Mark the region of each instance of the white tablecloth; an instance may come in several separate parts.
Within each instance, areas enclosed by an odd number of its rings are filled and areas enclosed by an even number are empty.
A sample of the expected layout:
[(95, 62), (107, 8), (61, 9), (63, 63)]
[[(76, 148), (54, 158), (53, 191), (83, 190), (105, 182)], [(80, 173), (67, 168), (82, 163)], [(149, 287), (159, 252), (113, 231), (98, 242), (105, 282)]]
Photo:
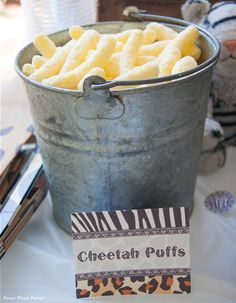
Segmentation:
[[(236, 151), (233, 147), (228, 152), (228, 160), (225, 167), (211, 176), (205, 177), (198, 177), (195, 198), (195, 205), (190, 222), (192, 231), (191, 236), (192, 291), (191, 295), (152, 295), (124, 297), (111, 297), (95, 299), (90, 299), (89, 302), (128, 302), (132, 303), (155, 302), (174, 302), (229, 303), (236, 303), (236, 202), (230, 211), (223, 215), (216, 214), (206, 209), (204, 205), (204, 199), (210, 193), (216, 190), (228, 190), (236, 197), (235, 175), (236, 171)], [(47, 303), (54, 302), (61, 303), (78, 302), (75, 298), (74, 277), (74, 269), (72, 255), (72, 238), (57, 225), (52, 216), (51, 202), (49, 195), (34, 216), (19, 238), (5, 257), (2, 263), (2, 293), (1, 302), (11, 302), (6, 296), (15, 297), (19, 296), (26, 297), (14, 302), (42, 302)]]

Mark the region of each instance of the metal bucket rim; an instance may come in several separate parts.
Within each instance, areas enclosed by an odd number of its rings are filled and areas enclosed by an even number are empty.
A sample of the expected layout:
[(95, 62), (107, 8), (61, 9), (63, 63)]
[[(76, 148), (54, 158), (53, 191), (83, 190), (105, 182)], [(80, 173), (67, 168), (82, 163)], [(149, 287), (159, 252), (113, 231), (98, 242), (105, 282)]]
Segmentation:
[[(198, 77), (199, 74), (201, 74), (214, 67), (217, 62), (211, 62), (210, 65), (200, 70), (199, 70), (193, 74), (191, 74), (187, 76), (182, 76), (181, 79), (177, 79), (172, 81), (167, 81), (166, 79), (166, 82), (158, 83), (149, 86), (134, 88), (124, 88), (120, 90), (113, 90), (109, 92), (113, 95), (126, 95), (142, 91), (142, 94), (151, 90), (155, 90), (158, 87), (160, 89), (175, 85), (177, 81), (178, 82), (182, 82), (180, 83), (186, 82), (197, 77)], [(69, 92), (74, 92), (76, 93), (78, 91), (72, 90)], [(95, 76), (90, 76), (93, 77)]]
[[(178, 81), (182, 81), (192, 77), (210, 68), (216, 64), (219, 56), (220, 50), (220, 44), (218, 40), (210, 33), (204, 29), (194, 24), (193, 25), (200, 31), (201, 35), (205, 37), (208, 36), (215, 48), (215, 52), (209, 59), (204, 62), (200, 64), (195, 68), (183, 73), (161, 78), (154, 78), (142, 80), (124, 81), (120, 81), (119, 84), (113, 86), (123, 85), (120, 83), (127, 83), (126, 85), (130, 85), (129, 83), (132, 82), (131, 86), (132, 85), (151, 84), (154, 84), (150, 87), (146, 87), (147, 88), (165, 86), (169, 83), (174, 83)], [(28, 82), (32, 85), (48, 91), (66, 94), (70, 94), (72, 93), (79, 97), (79, 96), (83, 96), (84, 92), (80, 90), (75, 90), (56, 87), (50, 86), (45, 85), (40, 82), (31, 79), (25, 75), (22, 71), (19, 66), (19, 60), (27, 48), (32, 47), (33, 43), (31, 42), (21, 49), (18, 53), (15, 60), (15, 69), (17, 73), (24, 81)], [(94, 24), (90, 24), (82, 26), (86, 28), (98, 24), (115, 24), (134, 23), (136, 22), (118, 21), (107, 21), (105, 22), (98, 22)], [(145, 87), (128, 88), (123, 87), (125, 88), (117, 90), (113, 90), (112, 93), (118, 93), (134, 91), (138, 92)], [(94, 85), (97, 87), (101, 86), (101, 88), (95, 88), (91, 85), (93, 89), (107, 88), (111, 82), (114, 83), (115, 81), (108, 82), (104, 78), (104, 83), (98, 85)], [(49, 37), (68, 31), (68, 28), (49, 34)], [(162, 22), (162, 24), (166, 24), (170, 26), (175, 24)], [(186, 22), (186, 26), (190, 24), (189, 22)], [(150, 22), (141, 22), (145, 24)], [(184, 28), (184, 26), (177, 26)]]

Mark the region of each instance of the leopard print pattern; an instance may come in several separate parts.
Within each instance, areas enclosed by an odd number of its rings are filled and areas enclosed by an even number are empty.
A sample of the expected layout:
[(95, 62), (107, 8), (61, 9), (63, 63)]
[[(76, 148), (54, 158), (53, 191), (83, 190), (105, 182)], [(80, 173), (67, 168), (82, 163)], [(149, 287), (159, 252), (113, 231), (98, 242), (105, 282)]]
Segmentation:
[(76, 282), (77, 286), (76, 293), (78, 298), (101, 296), (117, 295), (118, 294), (122, 295), (143, 294), (181, 294), (185, 293), (187, 294), (191, 292), (191, 284), (190, 275), (164, 275), (162, 276), (143, 276), (103, 278), (98, 278), (86, 280), (80, 280)]

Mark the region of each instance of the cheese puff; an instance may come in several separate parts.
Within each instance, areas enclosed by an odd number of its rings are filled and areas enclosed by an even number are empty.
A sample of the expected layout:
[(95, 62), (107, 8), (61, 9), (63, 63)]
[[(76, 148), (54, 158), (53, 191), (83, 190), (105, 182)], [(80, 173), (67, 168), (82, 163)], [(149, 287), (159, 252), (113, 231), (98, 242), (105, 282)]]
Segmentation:
[(185, 46), (182, 51), (182, 55), (185, 56), (189, 56), (193, 57), (197, 62), (201, 56), (201, 49), (198, 47), (193, 43), (189, 45), (187, 45)]
[[(146, 44), (147, 44), (151, 43), (155, 41), (157, 36), (155, 32), (156, 31), (154, 31), (150, 29), (146, 28), (143, 32), (143, 43)], [(120, 42), (126, 43), (129, 37), (133, 30), (134, 29), (130, 29), (117, 34), (116, 37), (117, 41)]]
[(94, 50), (89, 50), (85, 58), (86, 61), (89, 57), (91, 55), (96, 51)]
[(77, 87), (79, 89), (77, 90), (82, 90), (84, 81), (87, 77), (94, 75), (96, 75), (104, 78), (105, 77), (105, 73), (104, 69), (97, 67), (93, 68), (84, 76), (84, 77), (79, 83)]
[(114, 78), (110, 76), (107, 74), (105, 74), (105, 79), (108, 81), (110, 81), (114, 79)]
[(103, 34), (100, 36), (105, 37), (111, 37), (116, 38), (116, 34), (106, 33), (107, 34)]
[(170, 40), (164, 40), (162, 41), (158, 41), (151, 44), (143, 45), (141, 46), (139, 51), (139, 55), (144, 56), (158, 56), (163, 50), (170, 42)]
[(72, 40), (73, 39), (78, 40), (82, 35), (84, 33), (84, 29), (81, 26), (77, 25), (73, 25), (75, 26), (71, 26), (69, 29), (69, 34)]
[(121, 52), (116, 52), (118, 53), (113, 53), (111, 57), (108, 62), (107, 66), (105, 68), (106, 77), (110, 79), (112, 79), (118, 76), (119, 74), (119, 62), (121, 54)]
[(114, 61), (119, 62), (121, 56), (121, 52), (116, 52), (118, 53), (113, 53), (110, 59)]
[(100, 38), (100, 36), (98, 32), (93, 30), (89, 30), (84, 32), (80, 39), (76, 41), (76, 43), (67, 58), (66, 61), (61, 70), (61, 73), (67, 72), (73, 70), (83, 62), (89, 50), (94, 49), (95, 49), (98, 42)]
[(182, 52), (187, 45), (190, 45), (195, 43), (199, 36), (199, 32), (194, 26), (190, 25), (185, 29), (181, 32), (177, 34), (177, 36), (172, 40), (170, 42), (163, 50), (160, 54), (157, 59), (157, 63), (159, 66), (160, 72), (159, 76), (162, 77), (167, 76), (171, 74), (171, 71), (175, 63), (181, 58)]
[[(120, 80), (124, 81), (129, 80), (140, 80), (145, 79), (154, 78), (158, 77), (159, 71), (158, 66), (156, 62), (156, 60), (149, 62), (141, 66), (138, 66), (134, 68), (125, 74), (119, 76), (114, 79), (115, 80), (119, 81)], [(129, 88), (135, 86), (119, 86), (114, 88), (115, 90), (120, 89)]]
[(96, 67), (105, 68), (111, 56), (114, 51), (116, 44), (115, 38), (111, 37), (102, 37), (98, 44), (95, 52), (85, 61), (79, 66), (73, 70), (62, 74), (57, 75), (43, 81), (43, 84), (64, 88), (69, 89), (76, 89), (79, 82), (92, 68)]
[(153, 23), (148, 24), (146, 28), (149, 29), (153, 30), (156, 34), (156, 40), (170, 40), (174, 39), (177, 35), (177, 32), (170, 28), (162, 24), (155, 22), (151, 22)]
[(59, 73), (61, 69), (65, 62), (68, 55), (75, 43), (75, 40), (70, 40), (68, 43), (59, 49), (57, 51), (53, 56), (53, 57), (47, 60), (44, 65), (43, 65), (32, 74), (30, 75), (30, 79), (40, 82), (41, 82), (45, 79), (49, 78)]
[(191, 25), (179, 33), (178, 34), (174, 40), (172, 40), (168, 47), (170, 46), (170, 47), (174, 46), (180, 49), (181, 53), (187, 45), (190, 45), (194, 43), (199, 37), (199, 31), (193, 26)]
[(39, 69), (46, 61), (47, 60), (43, 57), (39, 55), (34, 55), (32, 59), (32, 64), (35, 69)]
[(156, 63), (156, 59), (155, 61), (149, 62), (141, 66), (138, 66), (134, 68), (125, 74), (119, 76), (114, 79), (116, 80), (136, 80), (152, 78), (157, 77), (159, 73), (159, 69)]
[(147, 63), (152, 61), (156, 59), (156, 57), (154, 56), (139, 56), (136, 61), (136, 66), (140, 66)]
[(107, 78), (112, 79), (118, 76), (119, 74), (119, 62), (116, 60), (112, 59), (112, 56), (108, 62), (107, 66), (105, 68), (106, 76)]
[(169, 56), (169, 53), (170, 49), (177, 48), (182, 52), (187, 45), (189, 45), (197, 40), (199, 36), (199, 32), (198, 31), (193, 25), (189, 26), (181, 32), (179, 33), (178, 34), (174, 40), (171, 40), (169, 44), (164, 48), (158, 57), (158, 61), (159, 63), (167, 56), (165, 55)]
[(190, 56), (184, 56), (186, 57), (182, 57), (179, 61), (178, 60), (175, 64), (172, 69), (171, 73), (172, 75), (175, 74), (182, 73), (189, 70), (194, 68), (198, 66), (196, 61)]
[(171, 75), (171, 72), (173, 67), (178, 60), (180, 60), (181, 56), (181, 52), (178, 48), (174, 47), (170, 48), (169, 47), (168, 51), (165, 56), (160, 62), (159, 64), (159, 68), (160, 74), (159, 72), (159, 77), (162, 77)]
[(56, 51), (56, 47), (54, 43), (47, 35), (41, 33), (37, 35), (33, 41), (34, 46), (38, 49), (39, 53), (44, 57), (48, 59), (52, 57)]
[(25, 64), (24, 64), (22, 68), (22, 72), (28, 77), (29, 76), (33, 73), (34, 73), (35, 69), (33, 65), (28, 63), (27, 63)]
[(157, 39), (157, 35), (156, 32), (149, 28), (146, 28), (143, 32), (143, 44), (148, 44), (152, 43)]
[(119, 33), (115, 35), (116, 40), (121, 42), (126, 43), (130, 35), (133, 31), (133, 29), (128, 29), (130, 30), (126, 30)]
[(116, 43), (116, 47), (114, 52), (116, 53), (122, 51), (124, 47), (125, 44), (123, 42), (117, 41)]
[(141, 30), (133, 30), (128, 39), (121, 53), (119, 64), (120, 74), (121, 74), (125, 73), (134, 68), (138, 55), (140, 46), (142, 45), (143, 38), (143, 34)]

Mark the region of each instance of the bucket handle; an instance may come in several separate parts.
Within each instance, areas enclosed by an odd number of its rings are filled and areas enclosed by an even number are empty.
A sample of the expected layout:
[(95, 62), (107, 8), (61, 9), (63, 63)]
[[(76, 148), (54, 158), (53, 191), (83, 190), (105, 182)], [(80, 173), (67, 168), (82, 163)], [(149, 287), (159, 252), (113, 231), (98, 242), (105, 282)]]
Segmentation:
[[(134, 6), (129, 6), (124, 9), (122, 13), (122, 17), (124, 21), (143, 21), (147, 20), (150, 21), (154, 21), (171, 24), (183, 26), (186, 26), (193, 25), (193, 23), (189, 22), (185, 20), (179, 19), (173, 17), (157, 15), (150, 14), (145, 10), (140, 9)], [(195, 25), (194, 26), (199, 28), (199, 26), (198, 26), (194, 24)]]
[(184, 20), (179, 19), (171, 17), (149, 14), (145, 10), (141, 10), (134, 6), (130, 6), (125, 8), (122, 14), (123, 19), (126, 21), (156, 21), (164, 23), (173, 24), (187, 27), (190, 25), (194, 25), (199, 31), (210, 39), (211, 39), (215, 47), (216, 51), (214, 55), (209, 59), (195, 68), (185, 72), (164, 77), (146, 79), (140, 80), (120, 81), (113, 80), (115, 81), (106, 81), (103, 83), (98, 84), (92, 83), (91, 88), (95, 90), (115, 88), (114, 87), (118, 86), (127, 86), (148, 84), (161, 83), (178, 79), (189, 75), (199, 71), (210, 65), (214, 62), (216, 62), (220, 51), (220, 46), (218, 40), (213, 36), (209, 32), (203, 28)]

